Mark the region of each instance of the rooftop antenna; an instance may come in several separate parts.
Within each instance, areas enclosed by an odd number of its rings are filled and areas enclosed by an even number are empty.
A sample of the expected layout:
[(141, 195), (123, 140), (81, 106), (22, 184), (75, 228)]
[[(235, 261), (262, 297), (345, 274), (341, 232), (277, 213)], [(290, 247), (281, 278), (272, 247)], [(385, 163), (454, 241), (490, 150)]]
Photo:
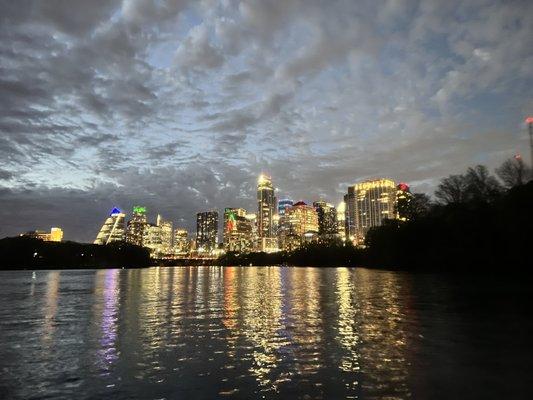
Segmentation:
[(533, 171), (533, 116), (528, 116), (525, 120), (526, 124), (528, 125), (528, 129), (530, 141), (530, 156), (531, 154), (530, 162), (531, 162), (530, 166)]

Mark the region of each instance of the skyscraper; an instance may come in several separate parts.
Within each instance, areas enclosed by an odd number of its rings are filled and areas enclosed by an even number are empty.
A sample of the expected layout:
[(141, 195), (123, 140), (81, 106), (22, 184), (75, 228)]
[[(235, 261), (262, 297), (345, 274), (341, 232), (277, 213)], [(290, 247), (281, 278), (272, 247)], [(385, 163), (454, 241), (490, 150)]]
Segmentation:
[(334, 238), (338, 236), (337, 217), (337, 211), (333, 205), (328, 203), (324, 201), (317, 201), (312, 204), (316, 210), (318, 217), (318, 233), (321, 239), (330, 239)]
[(348, 187), (348, 192), (345, 196), (346, 209), (347, 231), (349, 238), (358, 244), (362, 244), (367, 231), (372, 227), (378, 226), (382, 224), (383, 220), (396, 218), (396, 186), (393, 180), (381, 178), (383, 179), (368, 180)]
[(140, 246), (143, 246), (143, 240), (144, 232), (146, 228), (147, 224), (146, 211), (146, 207), (140, 206), (134, 206), (133, 208), (132, 219), (128, 221), (127, 225), (127, 229), (126, 240), (130, 243)]
[(171, 221), (164, 220), (158, 213), (157, 217), (156, 224), (160, 229), (161, 241), (161, 245), (160, 252), (165, 255), (171, 254), (172, 249), (173, 229), (173, 225)]
[(291, 207), (294, 203), (294, 201), (290, 199), (280, 199), (278, 203), (278, 214), (281, 216), (285, 214), (285, 211), (287, 207)]
[(121, 210), (117, 208), (113, 208), (109, 216), (105, 221), (96, 238), (93, 244), (99, 244), (101, 245), (110, 243), (114, 241), (120, 241), (125, 239), (125, 214), (121, 212)]
[(257, 222), (257, 226), (259, 241), (259, 249), (262, 251), (273, 251), (277, 250), (277, 238), (275, 237), (274, 220), (276, 209), (276, 203), (275, 190), (272, 184), (271, 178), (261, 173), (258, 180), (257, 191), (257, 201), (258, 207)]
[(208, 211), (204, 212), (197, 213), (197, 225), (196, 244), (197, 250), (201, 251), (210, 252), (216, 249), (217, 244), (218, 228), (218, 211)]
[(280, 235), (280, 246), (285, 250), (292, 250), (297, 247), (298, 247), (306, 240), (310, 238), (316, 238), (319, 229), (318, 222), (318, 216), (317, 212), (313, 206), (307, 205), (304, 201), (299, 201), (291, 207), (287, 207), (282, 219), (282, 227)]
[(411, 217), (411, 203), (413, 196), (408, 185), (405, 183), (400, 183), (397, 187), (397, 192), (396, 196), (397, 200), (396, 210), (398, 218), (403, 221), (408, 221)]
[(185, 254), (189, 252), (189, 247), (188, 232), (186, 229), (180, 228), (176, 228), (174, 231), (174, 240), (173, 245), (175, 254), (181, 254), (181, 255)]
[(224, 235), (223, 239), (224, 243), (224, 247), (226, 251), (244, 252), (248, 252), (253, 250), (253, 221), (248, 218), (246, 210), (241, 208), (225, 208), (224, 213)]

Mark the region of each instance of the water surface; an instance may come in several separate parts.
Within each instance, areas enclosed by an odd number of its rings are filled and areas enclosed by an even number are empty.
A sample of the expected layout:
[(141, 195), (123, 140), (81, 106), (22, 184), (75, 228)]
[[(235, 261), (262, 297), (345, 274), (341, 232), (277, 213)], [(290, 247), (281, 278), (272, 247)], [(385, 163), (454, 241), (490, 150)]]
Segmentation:
[(496, 282), (480, 284), (479, 279), (343, 268), (217, 267), (178, 267), (122, 270), (96, 270), (38, 271), (34, 280), (31, 271), (0, 271), (0, 398), (156, 399), (275, 398), (327, 399), (484, 398), (527, 398), (532, 325), (522, 301), (528, 289)]

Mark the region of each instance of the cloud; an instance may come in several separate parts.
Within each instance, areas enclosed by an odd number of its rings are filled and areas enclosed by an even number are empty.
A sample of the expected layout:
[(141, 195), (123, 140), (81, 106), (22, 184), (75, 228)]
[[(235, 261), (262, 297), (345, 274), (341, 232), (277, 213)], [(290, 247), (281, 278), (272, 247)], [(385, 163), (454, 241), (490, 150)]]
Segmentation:
[(272, 0), (212, 1), (192, 2), (184, 0), (150, 1), (0, 1), (2, 20), (0, 31), (0, 154), (2, 158), (0, 208), (5, 210), (1, 235), (16, 234), (29, 229), (63, 225), (69, 238), (91, 241), (108, 209), (116, 204), (127, 209), (138, 202), (193, 230), (194, 212), (213, 207), (242, 206), (253, 210), (255, 177), (262, 171), (271, 173), (280, 195), (311, 201), (321, 196), (337, 204), (347, 185), (368, 177), (385, 176), (413, 183), (415, 189), (431, 192), (439, 178), (482, 162), (492, 168), (517, 152), (528, 154), (527, 137), (521, 122), (531, 109), (533, 27), (526, 18), (533, 10), (531, 2), (407, 0), (368, 1)]

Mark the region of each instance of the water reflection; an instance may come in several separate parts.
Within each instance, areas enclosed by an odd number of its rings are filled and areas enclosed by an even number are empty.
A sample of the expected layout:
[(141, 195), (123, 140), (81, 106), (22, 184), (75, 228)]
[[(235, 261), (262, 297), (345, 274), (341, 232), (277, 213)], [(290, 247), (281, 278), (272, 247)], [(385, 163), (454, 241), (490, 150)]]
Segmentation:
[(53, 336), (55, 332), (55, 319), (58, 307), (58, 292), (59, 290), (61, 271), (53, 271), (48, 273), (44, 307), (43, 308), (43, 332), (42, 336), (43, 346), (48, 346), (53, 343)]
[(110, 270), (100, 270), (96, 272), (95, 281), (95, 295), (100, 300), (95, 303), (94, 310), (95, 319), (99, 321), (101, 335), (99, 341), (100, 346), (97, 352), (98, 365), (101, 370), (103, 375), (109, 375), (111, 366), (118, 360), (118, 351), (116, 347), (117, 335), (117, 328), (120, 288), (119, 284), (120, 274), (119, 270), (114, 269)]
[[(450, 382), (457, 382), (471, 371), (463, 367), (473, 360), (485, 360), (485, 354), (471, 355), (481, 347), (475, 346), (467, 353), (468, 340), (475, 341), (481, 325), (486, 336), (491, 331), (470, 315), (446, 312), (442, 302), (453, 303), (453, 293), (436, 278), (413, 276), (407, 274), (342, 268), (329, 269), (261, 267), (181, 267), (138, 270), (60, 271), (44, 272), (34, 285), (33, 294), (28, 276), (9, 275), (0, 280), (0, 322), (3, 333), (0, 351), (5, 367), (0, 377), (0, 396), (4, 386), (14, 398), (43, 397), (68, 398), (74, 395), (86, 398), (193, 398), (208, 399), (224, 397), (245, 398), (429, 398), (441, 395), (430, 382), (440, 382), (441, 375), (429, 376), (431, 368), (446, 373)], [(508, 324), (499, 324), (500, 335), (507, 338), (502, 331)], [(499, 336), (493, 336), (490, 344), (498, 343)], [(456, 353), (461, 339), (463, 352)]]

